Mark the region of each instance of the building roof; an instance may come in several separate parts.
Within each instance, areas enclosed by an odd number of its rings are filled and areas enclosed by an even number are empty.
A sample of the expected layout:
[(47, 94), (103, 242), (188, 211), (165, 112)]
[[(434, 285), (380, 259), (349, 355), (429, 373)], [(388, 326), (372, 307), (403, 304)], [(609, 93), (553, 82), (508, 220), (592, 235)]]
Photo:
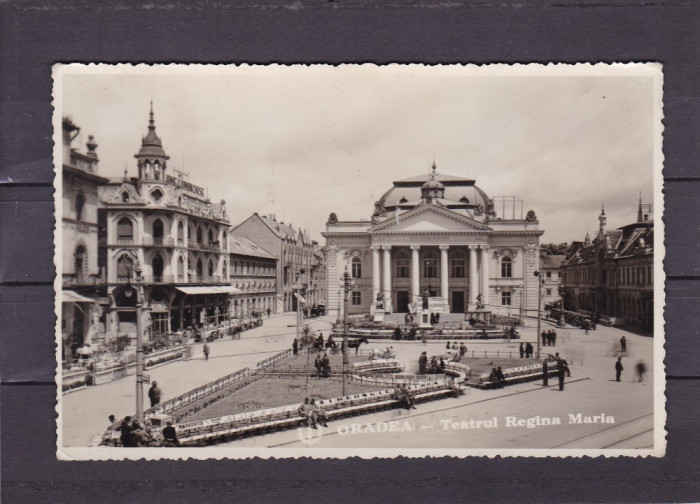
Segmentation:
[(411, 202), (421, 202), (424, 188), (444, 189), (441, 199), (446, 200), (446, 206), (458, 205), (475, 208), (479, 206), (485, 209), (489, 208), (490, 199), (485, 192), (475, 185), (475, 180), (458, 177), (437, 172), (434, 165), (432, 172), (414, 177), (393, 182), (393, 187), (385, 192), (375, 205), (375, 212), (393, 211), (396, 206), (405, 207)]
[(152, 101), (151, 104), (148, 131), (146, 135), (142, 139), (142, 145), (139, 151), (134, 157), (140, 158), (145, 157), (149, 158), (156, 157), (165, 159), (169, 159), (162, 146), (162, 142), (155, 131), (155, 125)]
[(229, 234), (229, 252), (232, 254), (251, 256), (269, 259), (275, 259), (275, 257), (260, 247), (251, 240), (245, 237), (239, 235)]
[(541, 268), (547, 268), (558, 269), (567, 256), (562, 254), (552, 255), (546, 255), (542, 254), (540, 257), (540, 262)]

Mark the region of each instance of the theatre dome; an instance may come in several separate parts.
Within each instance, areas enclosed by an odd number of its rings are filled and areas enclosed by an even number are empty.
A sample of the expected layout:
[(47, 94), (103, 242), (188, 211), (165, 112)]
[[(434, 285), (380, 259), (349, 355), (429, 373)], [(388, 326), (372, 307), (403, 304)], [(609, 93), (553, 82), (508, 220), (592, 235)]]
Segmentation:
[(434, 163), (432, 172), (414, 177), (393, 182), (393, 187), (386, 191), (375, 204), (375, 216), (388, 211), (394, 211), (397, 206), (402, 209), (407, 209), (425, 202), (426, 189), (438, 189), (441, 197), (431, 202), (451, 208), (460, 208), (473, 209), (480, 208), (486, 210), (490, 207), (490, 200), (486, 193), (476, 185), (474, 180), (438, 173)]

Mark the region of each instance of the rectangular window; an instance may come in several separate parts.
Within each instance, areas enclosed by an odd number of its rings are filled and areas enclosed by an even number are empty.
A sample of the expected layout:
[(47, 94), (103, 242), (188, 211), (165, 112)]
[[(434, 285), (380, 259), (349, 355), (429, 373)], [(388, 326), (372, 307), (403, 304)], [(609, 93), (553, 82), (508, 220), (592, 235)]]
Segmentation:
[(552, 273), (548, 271), (547, 273), (546, 271), (546, 277), (547, 279), (551, 279), (552, 277)]
[(465, 260), (463, 259), (453, 259), (451, 262), (451, 278), (466, 278)]
[(361, 305), (361, 292), (352, 292), (352, 305), (359, 306), (357, 305)]
[(506, 278), (511, 278), (512, 276), (512, 264), (510, 259), (508, 258), (504, 258), (501, 263), (501, 277)]
[(437, 260), (431, 259), (426, 259), (424, 262), (424, 278), (437, 278)]
[(410, 271), (409, 259), (397, 259), (396, 264), (396, 278), (409, 278), (409, 269)]
[(547, 296), (551, 296), (552, 294), (552, 289), (546, 289), (546, 294)]
[(501, 293), (501, 304), (505, 306), (510, 306), (511, 304), (511, 292), (507, 291)]

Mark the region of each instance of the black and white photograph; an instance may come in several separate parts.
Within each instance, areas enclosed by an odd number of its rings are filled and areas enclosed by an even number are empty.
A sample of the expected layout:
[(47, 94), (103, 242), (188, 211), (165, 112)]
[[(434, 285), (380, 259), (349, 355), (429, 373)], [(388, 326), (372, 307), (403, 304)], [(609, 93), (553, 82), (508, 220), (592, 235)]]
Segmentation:
[(260, 458), (435, 457), (662, 457), (666, 450), (664, 372), (663, 71), (659, 63), (622, 64), (424, 65), (160, 65), (58, 64), (53, 67), (55, 200), (57, 456), (60, 460)]

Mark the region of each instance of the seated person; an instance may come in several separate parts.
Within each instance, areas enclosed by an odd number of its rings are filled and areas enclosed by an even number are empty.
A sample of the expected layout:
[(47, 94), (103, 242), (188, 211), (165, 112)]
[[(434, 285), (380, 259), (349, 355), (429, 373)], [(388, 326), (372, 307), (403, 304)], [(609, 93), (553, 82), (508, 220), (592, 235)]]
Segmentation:
[(496, 376), (498, 381), (502, 383), (505, 383), (505, 377), (501, 367), (499, 366), (496, 371)]
[(414, 401), (414, 397), (408, 390), (405, 385), (402, 384), (397, 386), (394, 393), (395, 397), (399, 400), (401, 405), (407, 409), (415, 409)]
[(327, 417), (325, 413), (316, 403), (314, 397), (310, 401), (311, 410), (314, 422), (319, 422), (323, 427), (328, 427), (327, 422)]
[(304, 425), (308, 426), (310, 422), (312, 428), (317, 428), (316, 423), (316, 415), (313, 410), (311, 406), (308, 396), (298, 409), (298, 411), (303, 421)]
[(164, 445), (169, 447), (174, 446), (178, 446), (180, 445), (179, 441), (177, 437), (176, 429), (172, 425), (172, 421), (168, 420), (166, 423), (166, 427), (162, 430), (162, 433), (164, 441)]
[(494, 367), (491, 372), (489, 376), (489, 381), (490, 381), (495, 384), (496, 387), (501, 388), (503, 387), (503, 382), (499, 379), (498, 372), (496, 367)]

